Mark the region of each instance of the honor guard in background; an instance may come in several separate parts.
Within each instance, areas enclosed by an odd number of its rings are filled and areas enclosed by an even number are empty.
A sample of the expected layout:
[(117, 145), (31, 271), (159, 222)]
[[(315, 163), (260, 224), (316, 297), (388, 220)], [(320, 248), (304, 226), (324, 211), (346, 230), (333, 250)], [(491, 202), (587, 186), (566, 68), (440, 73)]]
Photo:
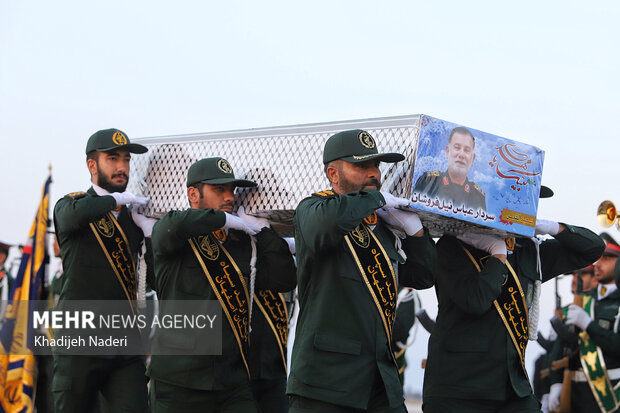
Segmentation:
[[(620, 334), (618, 325), (620, 321), (620, 293), (616, 281), (620, 276), (620, 267), (617, 263), (620, 255), (620, 246), (607, 234), (601, 234), (607, 241), (603, 254), (594, 265), (594, 272), (599, 285), (584, 294), (583, 308), (573, 304), (569, 305), (566, 320), (567, 324), (576, 326), (580, 329), (577, 355), (580, 367), (568, 364), (571, 368), (572, 384), (570, 388), (570, 408), (572, 413), (601, 412), (620, 412), (620, 391), (614, 388), (620, 381)], [(560, 398), (563, 388), (556, 378), (550, 392), (549, 402), (550, 410), (557, 410), (560, 406)]]
[[(381, 191), (380, 161), (395, 163), (405, 158), (399, 153), (379, 153), (373, 138), (367, 131), (349, 130), (332, 135), (325, 144), (323, 158), (326, 174), (332, 186), (331, 190), (320, 191), (301, 201), (295, 212), (294, 219), (298, 286), (300, 306), (287, 392), (291, 397), (290, 412), (346, 412), (350, 411), (405, 412), (402, 388), (391, 343), (398, 284), (420, 289), (432, 287), (434, 279), (433, 272), (436, 264), (434, 244), (415, 213), (395, 208), (409, 205), (409, 201)], [(394, 230), (401, 234), (402, 250), (395, 246)]]
[[(289, 307), (294, 299), (294, 291), (284, 294), (269, 289), (257, 290), (254, 295), (251, 325), (249, 357), (249, 364), (251, 376), (251, 388), (258, 407), (259, 413), (288, 413), (288, 399), (286, 395), (287, 373), (287, 344), (289, 332)], [(289, 237), (286, 241), (291, 254), (295, 254), (294, 240)], [(296, 285), (296, 278), (294, 273), (292, 277)]]
[(464, 205), (470, 208), (486, 210), (486, 200), (484, 192), (476, 183), (467, 178), (468, 173), (475, 159), (475, 139), (470, 131), (463, 127), (456, 127), (451, 132), (446, 150), (448, 165), (447, 170), (443, 172), (437, 171), (429, 171), (420, 176), (416, 182), (414, 190), (430, 197), (435, 197), (448, 201), (452, 201), (455, 207)]
[(8, 272), (5, 266), (6, 260), (9, 253), (10, 245), (0, 242), (0, 326), (4, 320), (4, 315), (6, 310), (6, 306), (10, 297), (10, 292), (12, 287), (13, 281), (12, 277)]
[[(539, 243), (525, 238), (510, 238), (505, 240), (496, 236), (469, 232), (456, 237), (444, 234), (437, 243), (437, 255), (438, 263), (436, 285), (439, 309), (435, 327), (429, 341), (429, 351), (425, 372), (423, 395), (423, 412), (429, 413), (540, 412), (540, 404), (533, 394), (525, 368), (525, 351), (528, 339), (535, 339), (540, 283), (559, 275), (588, 265), (597, 260), (603, 252), (604, 243), (597, 235), (584, 228), (537, 219), (536, 234), (554, 236)], [(542, 186), (540, 198), (551, 196), (553, 191)]]
[(288, 326), (289, 322), (287, 305), (282, 294), (266, 289), (255, 292), (253, 303), (249, 353), (249, 364), (251, 376), (251, 388), (260, 413), (286, 413), (288, 409), (288, 398), (286, 394), (287, 372), (287, 352)]
[[(154, 350), (148, 372), (151, 379), (151, 408), (153, 413), (168, 412), (258, 412), (250, 387), (250, 317), (253, 266), (256, 270), (254, 291), (259, 292), (269, 290), (275, 293), (292, 290), (295, 286), (295, 267), (287, 243), (272, 230), (266, 220), (246, 215), (240, 211), (238, 217), (232, 214), (236, 187), (256, 186), (254, 182), (235, 178), (232, 168), (224, 158), (215, 157), (200, 160), (190, 166), (187, 176), (187, 194), (191, 208), (183, 211), (171, 211), (155, 224), (153, 235), (153, 247), (158, 299), (163, 300), (218, 300), (222, 308), (222, 355), (161, 355), (167, 352), (173, 352), (177, 346), (186, 346), (189, 350), (202, 342), (201, 337), (178, 337), (179, 331), (160, 329), (156, 332), (152, 346)], [(229, 283), (214, 284), (219, 279), (230, 279)], [(234, 296), (241, 297), (234, 300), (223, 299)], [(253, 260), (253, 244), (256, 252)]]
[(410, 331), (416, 321), (416, 313), (420, 306), (420, 300), (416, 291), (410, 288), (402, 288), (398, 296), (396, 312), (392, 332), (392, 348), (395, 354), (396, 359), (402, 384), (404, 385), (404, 372), (407, 366), (406, 355), (406, 351), (410, 343), (408, 343)]
[[(534, 394), (542, 401), (542, 411), (546, 413), (550, 411), (554, 412), (558, 406), (550, 409), (549, 399), (552, 385), (558, 383), (560, 390), (563, 380), (565, 367), (567, 367), (570, 359), (570, 363), (579, 364), (576, 349), (576, 341), (577, 337), (572, 327), (567, 327), (564, 323), (568, 309), (568, 305), (562, 307), (556, 279), (556, 308), (554, 316), (550, 321), (552, 326), (548, 340), (541, 340), (541, 335), (538, 336), (538, 342), (548, 352), (540, 356), (543, 360), (538, 373), (533, 379)], [(574, 302), (578, 296), (596, 287), (597, 281), (594, 276), (594, 265), (589, 266), (572, 272), (571, 290)], [(554, 392), (559, 389), (555, 385)], [(569, 341), (567, 336), (571, 336)]]
[[(88, 191), (68, 194), (57, 202), (54, 211), (55, 228), (61, 252), (64, 272), (62, 288), (57, 309), (62, 309), (64, 302), (75, 300), (106, 300), (127, 301), (130, 306), (134, 305), (136, 298), (136, 273), (134, 263), (145, 237), (149, 237), (154, 221), (137, 213), (136, 207), (146, 202), (145, 198), (138, 197), (126, 191), (129, 175), (131, 153), (146, 153), (147, 147), (131, 143), (125, 134), (117, 129), (99, 130), (89, 138), (86, 148), (86, 163), (91, 176), (92, 186)], [(73, 356), (54, 350), (54, 374), (52, 388), (57, 412), (91, 412), (100, 392), (112, 412), (146, 412), (148, 403), (144, 356)], [(115, 254), (124, 258), (113, 262), (106, 257)], [(115, 243), (113, 234), (120, 235), (125, 242)], [(148, 279), (152, 277), (151, 268), (149, 264)], [(131, 212), (126, 205), (132, 205)], [(146, 256), (149, 262), (150, 252)]]

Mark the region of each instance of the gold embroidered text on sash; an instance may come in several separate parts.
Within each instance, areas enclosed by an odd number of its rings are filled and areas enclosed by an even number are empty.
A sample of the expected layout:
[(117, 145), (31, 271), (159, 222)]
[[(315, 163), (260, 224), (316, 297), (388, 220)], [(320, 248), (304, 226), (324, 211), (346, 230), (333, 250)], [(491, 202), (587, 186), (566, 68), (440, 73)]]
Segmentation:
[(390, 260), (387, 254), (372, 231), (368, 227), (366, 223), (362, 222), (352, 231), (345, 236), (345, 240), (356, 263), (363, 279), (380, 315), (389, 343), (392, 338), (392, 328), (395, 316), (397, 293), (397, 284), (395, 273)]
[(100, 219), (89, 224), (104, 253), (125, 293), (126, 298), (130, 303), (134, 313), (136, 309), (136, 282), (135, 265), (126, 236), (112, 213), (108, 212)]
[(217, 297), (228, 320), (236, 339), (249, 378), (250, 374), (246, 356), (249, 344), (249, 295), (245, 281), (237, 265), (223, 245), (216, 241), (212, 234), (187, 239), (213, 290)]
[[(375, 225), (377, 221), (376, 211), (366, 218), (352, 231), (344, 237), (364, 281), (379, 313), (389, 343), (391, 343), (392, 335), (392, 328), (395, 316), (397, 293), (397, 283), (394, 269), (389, 257), (368, 225)], [(339, 196), (332, 190), (325, 190), (311, 194), (314, 196), (325, 199), (333, 198)], [(396, 365), (396, 360), (393, 352), (390, 347), (392, 358)]]
[(284, 367), (284, 371), (287, 371), (286, 355), (288, 335), (288, 314), (286, 304), (281, 294), (267, 290), (262, 290), (255, 293), (255, 302), (265, 317), (275, 337), (279, 347)]
[[(529, 318), (527, 305), (524, 293), (517, 276), (514, 270), (508, 261), (505, 262), (509, 272), (504, 282), (499, 296), (493, 303), (509, 334), (519, 356), (522, 367), (526, 377), (528, 377), (527, 371), (525, 365), (525, 352), (528, 341), (529, 329)], [(481, 267), (468, 249), (463, 244), (463, 248), (478, 271), (481, 272)]]
[[(599, 407), (601, 412), (605, 413), (615, 411), (620, 405), (620, 386), (614, 389), (609, 378), (604, 358), (601, 349), (591, 340), (587, 331), (582, 331), (579, 335), (579, 354), (582, 367), (591, 391)], [(584, 296), (584, 309), (594, 320), (594, 299), (590, 296)]]

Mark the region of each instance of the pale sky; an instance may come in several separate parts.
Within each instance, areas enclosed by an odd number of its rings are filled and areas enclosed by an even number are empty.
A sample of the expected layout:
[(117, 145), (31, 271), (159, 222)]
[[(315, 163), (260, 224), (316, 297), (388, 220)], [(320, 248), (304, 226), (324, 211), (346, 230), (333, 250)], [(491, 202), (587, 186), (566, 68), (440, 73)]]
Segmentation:
[[(0, 0), (0, 175), (3, 179), (0, 207), (0, 240), (23, 244), (29, 230), (49, 163), (53, 164), (52, 202), (66, 193), (86, 189), (89, 184), (84, 152), (87, 138), (98, 129), (117, 127), (131, 138), (379, 117), (422, 113), (536, 146), (546, 151), (543, 183), (555, 189), (556, 197), (540, 202), (539, 217), (585, 226), (600, 233), (595, 217), (596, 207), (604, 198), (620, 203), (616, 169), (620, 134), (614, 122), (618, 117), (620, 56), (618, 52), (620, 5), (617, 1), (529, 1), (513, 2), (481, 1), (315, 1), (311, 2), (193, 1), (108, 1), (104, 2)], [(407, 375), (412, 386), (421, 389), (422, 372), (417, 364)], [(433, 291), (422, 294), (430, 313), (436, 313)], [(421, 333), (411, 352), (425, 353), (426, 339)], [(618, 230), (609, 231), (620, 240)]]

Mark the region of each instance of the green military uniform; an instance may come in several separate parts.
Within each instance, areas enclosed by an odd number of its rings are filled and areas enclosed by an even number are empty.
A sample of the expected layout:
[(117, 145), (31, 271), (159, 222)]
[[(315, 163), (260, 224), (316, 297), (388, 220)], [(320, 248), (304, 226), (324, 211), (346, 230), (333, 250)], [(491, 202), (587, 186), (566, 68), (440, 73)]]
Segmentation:
[[(533, 396), (529, 381), (522, 367), (520, 357), (493, 303), (499, 296), (507, 276), (511, 277), (505, 264), (486, 252), (467, 245), (452, 236), (444, 236), (437, 242), (438, 266), (436, 285), (439, 309), (435, 327), (429, 341), (429, 353), (426, 366), (424, 385), (424, 411), (429, 413), (454, 411), (465, 412), (495, 411), (501, 407), (508, 405), (528, 411), (539, 411), (539, 404)], [(587, 266), (600, 257), (605, 245), (598, 236), (584, 228), (566, 225), (566, 229), (552, 239), (543, 241), (540, 246), (541, 269), (543, 282), (563, 273)], [(537, 272), (537, 246), (529, 239), (517, 239), (513, 251), (509, 251), (508, 262), (515, 272), (525, 295), (527, 306), (531, 305), (534, 282), (539, 278)], [(482, 269), (478, 271), (468, 255), (465, 247)], [(458, 410), (451, 410), (459, 405)]]
[[(98, 196), (92, 187), (87, 192), (67, 195), (57, 202), (54, 211), (55, 228), (62, 254), (63, 270), (63, 283), (57, 309), (63, 309), (63, 302), (70, 300), (128, 300), (120, 283), (117, 279), (108, 260), (89, 225), (117, 207), (113, 196)], [(111, 409), (116, 412), (141, 412), (147, 409), (147, 385), (144, 360), (144, 356), (118, 356), (100, 357), (63, 355), (56, 352), (54, 356), (54, 374), (52, 388), (57, 410), (61, 412), (90, 412), (100, 390), (108, 401)], [(122, 206), (116, 220), (126, 235), (130, 251), (135, 255), (140, 249), (144, 238), (142, 231), (134, 222), (127, 207)], [(152, 279), (151, 267), (149, 264), (148, 279)]]
[[(249, 380), (239, 347), (230, 324), (224, 320), (222, 324), (222, 354), (217, 356), (202, 355), (190, 356), (174, 356), (158, 355), (182, 345), (190, 349), (201, 342), (199, 337), (178, 337), (179, 333), (172, 330), (158, 329), (152, 342), (153, 354), (147, 374), (152, 378), (151, 396), (151, 407), (153, 412), (203, 412), (208, 411), (255, 412), (256, 408), (249, 386)], [(171, 211), (156, 223), (152, 236), (157, 290), (159, 300), (218, 300), (188, 241), (189, 238), (209, 234), (225, 225), (225, 212), (208, 209), (189, 209), (184, 211)], [(271, 228), (265, 228), (256, 235), (257, 244), (256, 279), (255, 290), (270, 289), (276, 291), (289, 291), (295, 287), (295, 266), (287, 244)], [(230, 229), (222, 245), (234, 260), (245, 278), (249, 278), (251, 251), (249, 236), (242, 232)]]
[[(588, 326), (587, 331), (591, 339), (601, 349), (612, 387), (620, 381), (620, 333), (618, 329), (618, 323), (620, 304), (620, 290), (616, 290), (598, 301), (597, 297), (600, 286), (583, 294), (593, 297), (594, 303), (594, 315), (593, 322)], [(571, 389), (571, 413), (586, 413), (599, 411), (599, 407), (585, 378), (577, 353), (570, 361), (569, 366), (575, 372)], [(554, 348), (554, 360), (562, 357), (561, 353), (566, 344), (559, 338)], [(557, 384), (562, 383), (563, 376), (561, 370), (551, 372), (551, 384)]]
[(392, 348), (395, 354), (400, 377), (401, 381), (404, 386), (404, 372), (407, 366), (406, 357), (406, 347), (408, 340), (410, 331), (416, 321), (416, 301), (419, 297), (415, 296), (413, 298), (407, 301), (400, 302), (397, 307), (392, 332)]
[(436, 197), (440, 199), (452, 202), (455, 208), (460, 207), (464, 205), (475, 210), (479, 209), (486, 210), (486, 198), (482, 189), (474, 182), (466, 179), (464, 184), (460, 185), (452, 182), (447, 171), (443, 172), (437, 171), (428, 171), (418, 178), (415, 185), (414, 191), (425, 194), (429, 197)]
[(533, 392), (537, 399), (542, 401), (544, 395), (549, 393), (549, 389), (550, 383), (549, 376), (541, 377), (541, 373), (544, 371), (549, 371), (551, 362), (549, 353), (545, 352), (538, 357), (535, 361), (534, 366), (534, 375), (532, 378), (532, 387)]
[[(373, 409), (370, 405), (378, 394), (385, 399), (381, 404), (400, 411), (404, 409), (402, 388), (389, 340), (377, 308), (352, 255), (345, 242), (345, 235), (354, 230), (363, 220), (386, 204), (383, 196), (377, 190), (364, 190), (327, 197), (312, 196), (303, 200), (297, 207), (294, 218), (300, 310), (292, 356), (287, 394), (299, 396), (292, 401), (291, 408), (300, 410), (323, 411), (329, 404), (361, 409)], [(432, 239), (426, 233), (421, 237), (407, 237), (402, 240), (402, 247), (407, 257), (406, 262), (399, 256), (394, 245), (395, 237), (380, 218), (372, 231), (393, 263), (398, 262), (398, 280), (401, 285), (417, 288), (430, 288), (433, 284), (433, 272), (435, 264), (435, 252)]]
[[(285, 340), (276, 338), (273, 328), (274, 317), (270, 315), (269, 321), (258, 307), (255, 293), (252, 315), (252, 328), (250, 337), (249, 364), (251, 375), (251, 388), (260, 413), (286, 413), (288, 409), (288, 399), (286, 395), (286, 386), (287, 378), (286, 359), (287, 349)], [(287, 313), (287, 306), (276, 292), (276, 299), (281, 307), (271, 309), (263, 307), (266, 312), (276, 311), (279, 315), (283, 312), (285, 318)], [(281, 326), (285, 325), (288, 333), (288, 318)]]

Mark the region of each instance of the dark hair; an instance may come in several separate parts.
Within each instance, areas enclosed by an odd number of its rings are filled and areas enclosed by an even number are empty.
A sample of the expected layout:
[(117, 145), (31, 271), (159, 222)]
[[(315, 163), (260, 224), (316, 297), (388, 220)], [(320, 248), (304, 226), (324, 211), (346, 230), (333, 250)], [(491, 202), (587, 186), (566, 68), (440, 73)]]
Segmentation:
[(98, 157), (99, 151), (94, 150), (87, 153), (86, 158), (88, 160), (92, 159), (96, 161), (98, 161)]
[[(340, 170), (336, 163), (337, 160), (334, 160), (324, 164), (324, 172), (329, 182), (329, 176), (327, 175), (327, 171), (329, 167), (333, 167), (339, 170)], [(331, 181), (330, 182), (331, 184)]]
[[(93, 160), (97, 163), (98, 163), (99, 151), (95, 150), (88, 152), (86, 156), (87, 162), (92, 159)], [(91, 180), (92, 178), (92, 172), (91, 175)]]
[(460, 126), (453, 128), (450, 134), (448, 143), (451, 143), (452, 138), (455, 133), (463, 134), (465, 135), (469, 135), (472, 139), (473, 144), (472, 147), (475, 147), (475, 139), (472, 133), (467, 128)]
[(188, 188), (191, 187), (193, 187), (197, 189), (199, 193), (200, 199), (203, 199), (203, 190), (202, 190), (205, 184), (204, 182), (197, 182), (188, 186)]

